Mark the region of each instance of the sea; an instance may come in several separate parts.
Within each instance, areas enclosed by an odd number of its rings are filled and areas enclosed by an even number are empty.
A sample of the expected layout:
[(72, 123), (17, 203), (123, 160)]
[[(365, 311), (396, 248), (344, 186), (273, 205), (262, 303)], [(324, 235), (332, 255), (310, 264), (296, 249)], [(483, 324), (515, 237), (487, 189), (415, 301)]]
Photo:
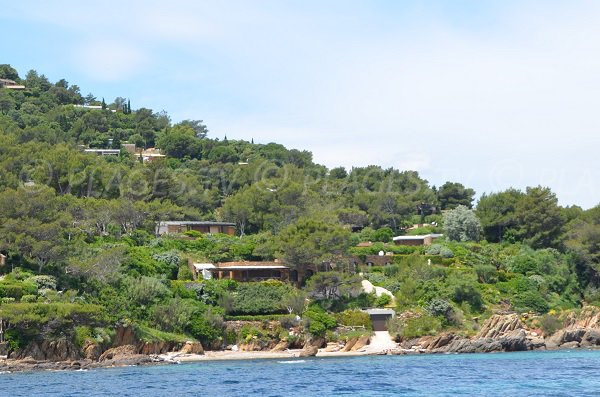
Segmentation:
[(0, 374), (0, 396), (14, 397), (19, 396), (239, 396), (486, 396), (600, 396), (600, 351), (574, 350), (570, 351), (544, 351), (503, 353), (391, 356), (373, 356), (297, 359), (273, 359), (200, 362), (170, 365), (97, 369), (82, 371), (12, 373)]

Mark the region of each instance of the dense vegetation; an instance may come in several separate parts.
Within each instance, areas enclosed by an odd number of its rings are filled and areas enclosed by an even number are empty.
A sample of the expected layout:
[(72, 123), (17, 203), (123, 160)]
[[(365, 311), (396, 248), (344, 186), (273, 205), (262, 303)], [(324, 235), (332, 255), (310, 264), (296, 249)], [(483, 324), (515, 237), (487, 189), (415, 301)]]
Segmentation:
[[(0, 282), (0, 316), (8, 327), (8, 338), (13, 346), (23, 346), (29, 339), (43, 337), (90, 338), (106, 342), (116, 324), (131, 324), (147, 334), (176, 339), (191, 336), (214, 346), (258, 335), (261, 331), (244, 328), (239, 335), (223, 335), (225, 319), (279, 319), (282, 325), (297, 326), (315, 335), (331, 334), (337, 325), (369, 328), (369, 321), (354, 308), (395, 304), (398, 311), (410, 311), (415, 315), (394, 325), (399, 333), (409, 337), (452, 327), (469, 331), (477, 327), (477, 319), (496, 310), (544, 312), (600, 303), (599, 276), (600, 208), (560, 207), (550, 188), (538, 187), (484, 194), (473, 209), (474, 191), (454, 181), (435, 188), (413, 171), (402, 171), (374, 166), (330, 169), (314, 163), (310, 152), (284, 148), (281, 144), (212, 138), (201, 119), (172, 123), (167, 113), (132, 107), (130, 101), (120, 97), (108, 104), (62, 79), (54, 83), (32, 70), (22, 79), (10, 65), (0, 65), (0, 78), (12, 79), (26, 86), (25, 90), (0, 89), (0, 251), (7, 257)], [(283, 259), (297, 268), (325, 264), (327, 272), (317, 273), (302, 289), (276, 281), (241, 283), (230, 281), (193, 281), (186, 261), (190, 259), (216, 261)], [(235, 221), (238, 236), (190, 234), (191, 238), (157, 237), (155, 228), (160, 220), (201, 220)], [(350, 262), (382, 251), (395, 252), (391, 266), (364, 269), (364, 278), (395, 293), (395, 302), (360, 293), (360, 279)], [(81, 147), (118, 149), (127, 141), (141, 148), (160, 147), (167, 158), (146, 163), (124, 150), (115, 158), (83, 153)], [(448, 238), (428, 247), (408, 247), (389, 244), (393, 235), (443, 231)], [(375, 242), (371, 247), (355, 247), (365, 241)], [(420, 229), (406, 230), (412, 224), (424, 224)], [(100, 105), (100, 110), (74, 105)]]

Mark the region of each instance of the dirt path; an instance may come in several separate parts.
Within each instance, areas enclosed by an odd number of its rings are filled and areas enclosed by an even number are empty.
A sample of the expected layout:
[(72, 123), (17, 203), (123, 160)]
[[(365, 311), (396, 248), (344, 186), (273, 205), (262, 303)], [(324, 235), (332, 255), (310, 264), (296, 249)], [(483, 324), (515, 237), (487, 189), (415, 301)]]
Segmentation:
[(397, 347), (397, 343), (392, 340), (391, 336), (388, 331), (375, 331), (373, 336), (371, 338), (370, 343), (367, 347), (367, 353), (378, 353), (386, 351), (391, 349), (395, 349)]

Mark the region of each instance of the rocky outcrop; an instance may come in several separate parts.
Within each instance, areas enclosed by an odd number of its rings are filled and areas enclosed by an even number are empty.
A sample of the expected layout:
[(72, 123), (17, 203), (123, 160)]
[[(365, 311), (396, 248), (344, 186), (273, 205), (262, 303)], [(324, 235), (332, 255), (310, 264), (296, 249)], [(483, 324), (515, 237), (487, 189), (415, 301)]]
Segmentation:
[(11, 351), (8, 357), (17, 360), (28, 358), (39, 361), (71, 361), (81, 359), (81, 354), (78, 348), (70, 341), (66, 339), (59, 339), (55, 340), (32, 341), (24, 348)]
[(273, 352), (279, 352), (287, 350), (289, 347), (289, 343), (287, 340), (283, 340), (278, 343), (270, 350)]
[(299, 357), (307, 357), (314, 356), (318, 353), (319, 349), (326, 346), (326, 340), (323, 338), (315, 338), (306, 342), (303, 348), (299, 353)]
[(197, 354), (201, 355), (204, 354), (204, 350), (202, 345), (200, 342), (192, 341), (187, 341), (183, 346), (180, 351), (183, 354)]
[(364, 348), (369, 344), (370, 336), (368, 335), (363, 335), (358, 338), (356, 342), (352, 347), (350, 351), (358, 351)]
[(526, 332), (523, 328), (523, 325), (516, 314), (509, 315), (495, 315), (486, 321), (476, 336), (471, 339), (450, 333), (442, 334), (438, 336), (428, 337), (421, 338), (415, 350), (439, 353), (477, 353), (507, 351), (521, 351), (530, 349), (531, 343)]

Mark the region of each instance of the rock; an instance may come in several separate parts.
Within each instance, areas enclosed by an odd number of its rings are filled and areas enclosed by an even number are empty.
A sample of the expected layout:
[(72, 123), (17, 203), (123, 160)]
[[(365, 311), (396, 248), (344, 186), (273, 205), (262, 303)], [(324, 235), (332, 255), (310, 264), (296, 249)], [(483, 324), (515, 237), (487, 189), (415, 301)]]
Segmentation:
[(575, 341), (570, 341), (572, 342), (566, 342), (561, 345), (560, 348), (563, 349), (579, 348), (580, 346), (579, 342)]
[(341, 350), (342, 346), (339, 345), (341, 344), (334, 342), (332, 342), (327, 344), (326, 348), (324, 348), (324, 352), (337, 352)]
[(515, 329), (504, 336), (498, 340), (502, 346), (504, 351), (522, 351), (529, 350), (529, 346), (525, 331), (522, 329)]
[(204, 350), (202, 345), (200, 342), (194, 341), (187, 341), (184, 345), (181, 350), (181, 353), (186, 354), (204, 354)]
[(86, 341), (82, 349), (83, 354), (84, 358), (92, 360), (98, 360), (102, 352), (100, 346), (97, 344), (91, 341)]
[(528, 344), (530, 349), (533, 350), (537, 350), (546, 349), (546, 344), (544, 339), (540, 337), (529, 337), (528, 340)]
[(135, 332), (132, 326), (118, 326), (115, 331), (116, 331), (114, 342), (113, 346), (136, 345), (137, 343), (137, 339), (135, 336)]
[(359, 337), (356, 342), (352, 347), (350, 351), (357, 351), (363, 348), (369, 344), (370, 336), (368, 335), (363, 335)]
[(584, 335), (582, 337), (580, 344), (580, 346), (596, 346), (600, 345), (600, 331), (599, 331), (595, 329), (588, 329)]
[(288, 341), (282, 340), (274, 346), (271, 350), (271, 351), (276, 352), (284, 351), (288, 349), (289, 345)]
[(351, 350), (357, 342), (358, 341), (358, 337), (354, 337), (354, 338), (349, 339), (341, 350), (343, 352), (347, 352), (351, 351)]
[(306, 345), (301, 351), (300, 350), (299, 357), (307, 357), (316, 356), (316, 355), (318, 352), (318, 347), (310, 345)]
[(496, 314), (491, 317), (485, 322), (476, 336), (475, 339), (488, 338), (496, 339), (504, 335), (517, 329), (522, 329), (523, 325), (516, 314), (502, 315)]
[(575, 329), (566, 329), (560, 330), (555, 333), (546, 340), (546, 346), (551, 348), (555, 348), (567, 343), (575, 341), (580, 343), (582, 339), (586, 332), (586, 330), (581, 328)]
[(113, 360), (135, 355), (137, 354), (137, 348), (133, 345), (126, 345), (117, 347), (106, 350), (100, 357), (98, 361), (101, 362), (108, 360)]

